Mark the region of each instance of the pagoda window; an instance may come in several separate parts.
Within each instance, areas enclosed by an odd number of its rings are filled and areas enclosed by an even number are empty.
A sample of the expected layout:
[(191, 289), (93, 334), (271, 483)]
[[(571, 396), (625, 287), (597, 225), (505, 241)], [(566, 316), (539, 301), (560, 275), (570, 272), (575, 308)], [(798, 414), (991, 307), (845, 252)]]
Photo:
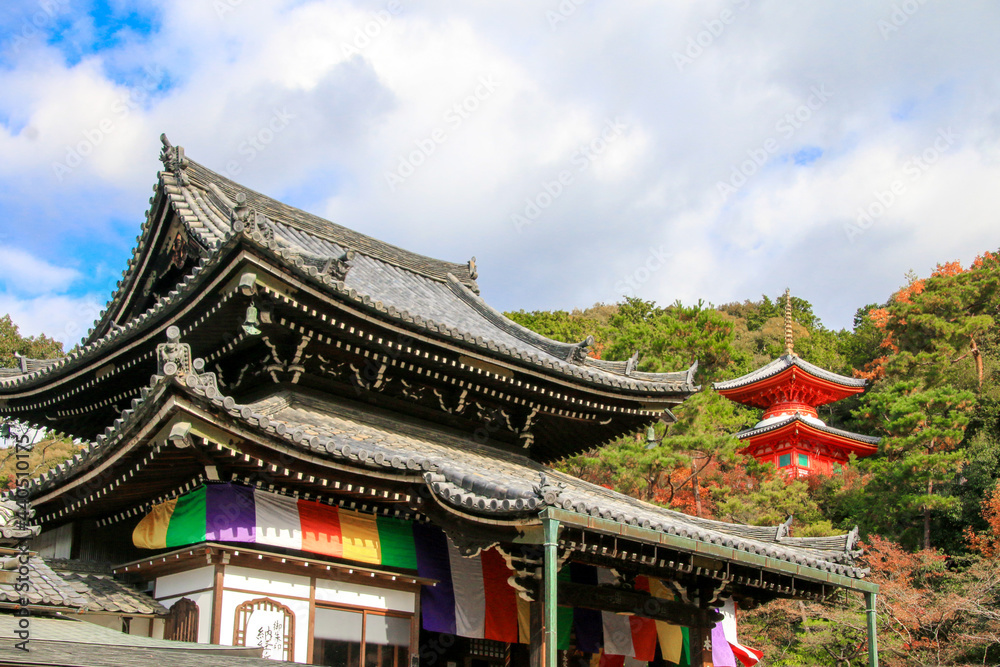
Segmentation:
[(843, 472), (843, 467), (840, 463), (836, 462), (832, 463), (832, 468), (833, 472), (839, 474)]
[(802, 453), (798, 453), (797, 457), (798, 467), (810, 468), (810, 464), (808, 455)]
[(779, 456), (778, 461), (778, 467), (781, 468), (787, 467), (791, 465), (791, 454), (784, 454)]
[(348, 667), (407, 667), (412, 616), (404, 614), (393, 614), (382, 611), (316, 607), (314, 619), (314, 636), (312, 664)]

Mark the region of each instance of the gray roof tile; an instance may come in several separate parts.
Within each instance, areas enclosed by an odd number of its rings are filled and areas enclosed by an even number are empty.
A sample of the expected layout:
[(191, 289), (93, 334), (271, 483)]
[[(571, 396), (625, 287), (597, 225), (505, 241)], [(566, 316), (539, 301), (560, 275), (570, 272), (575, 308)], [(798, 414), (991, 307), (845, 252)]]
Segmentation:
[[(523, 516), (548, 504), (586, 514), (605, 517), (674, 534), (686, 535), (746, 551), (767, 553), (773, 557), (855, 577), (862, 577), (863, 571), (854, 567), (851, 534), (830, 538), (800, 538), (792, 546), (787, 544), (787, 526), (769, 527), (746, 526), (698, 518), (656, 506), (558, 472), (523, 456), (440, 432), (396, 423), (364, 423), (356, 416), (308, 396), (284, 392), (250, 404), (253, 413), (268, 417), (268, 431), (283, 431), (287, 439), (294, 430), (320, 437), (329, 456), (363, 467), (375, 465), (376, 458), (402, 471), (418, 465), (429, 488), (446, 503), (485, 515)], [(319, 444), (309, 441), (315, 450)]]
[[(28, 592), (19, 592), (14, 589), (15, 583), (0, 583), (0, 600), (18, 604), (23, 594), (34, 605), (85, 609), (89, 601), (49, 567), (42, 558), (34, 555), (29, 558)], [(17, 556), (9, 556), (0, 561), (0, 567), (8, 571), (19, 566)]]

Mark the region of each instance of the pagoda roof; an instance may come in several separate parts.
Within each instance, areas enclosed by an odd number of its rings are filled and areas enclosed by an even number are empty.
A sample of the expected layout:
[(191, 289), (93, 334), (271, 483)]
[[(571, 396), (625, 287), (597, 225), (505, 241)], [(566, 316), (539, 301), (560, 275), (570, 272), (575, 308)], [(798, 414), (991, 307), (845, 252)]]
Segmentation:
[(734, 379), (713, 383), (713, 388), (720, 392), (746, 387), (776, 376), (785, 371), (794, 367), (802, 370), (813, 377), (846, 387), (860, 389), (866, 387), (867, 379), (849, 377), (828, 371), (806, 361), (797, 355), (793, 354), (787, 354), (778, 358), (759, 369)]
[[(428, 334), (432, 338), (472, 349), (494, 359), (554, 377), (641, 394), (691, 394), (699, 389), (693, 382), (697, 364), (679, 372), (649, 373), (635, 371), (636, 361), (604, 361), (587, 356), (592, 339), (575, 344), (559, 342), (536, 333), (508, 319), (480, 298), (474, 261), (462, 264), (428, 258), (387, 244), (254, 192), (183, 156), (183, 150), (165, 141), (165, 170), (159, 173), (151, 208), (127, 268), (115, 293), (80, 347), (59, 360), (23, 360), (18, 369), (0, 369), (0, 395), (41, 386), (89, 364), (149, 330), (164, 326), (202, 288), (206, 278), (240, 247), (250, 247), (299, 278), (350, 307), (369, 312), (375, 318)], [(159, 247), (170, 221), (179, 221), (203, 252), (188, 273), (147, 308), (136, 309), (143, 281), (149, 279), (149, 256)], [(343, 271), (330, 270), (331, 265), (339, 265)]]
[(800, 395), (798, 399), (814, 407), (837, 401), (863, 391), (867, 383), (866, 379), (848, 377), (828, 371), (806, 361), (793, 353), (784, 355), (755, 371), (734, 379), (713, 383), (713, 388), (719, 393), (736, 402), (760, 408), (769, 408), (776, 403), (789, 398), (788, 391), (793, 388)]
[[(617, 525), (641, 528), (652, 537), (667, 535), (724, 547), (736, 563), (742, 552), (853, 579), (862, 579), (867, 571), (854, 566), (857, 533), (828, 538), (789, 538), (787, 525), (772, 527), (747, 526), (697, 518), (647, 503), (554, 470), (523, 455), (474, 442), (460, 434), (394, 418), (391, 414), (362, 411), (288, 390), (243, 405), (218, 391), (213, 373), (182, 372), (177, 375), (157, 375), (128, 411), (83, 453), (31, 482), (27, 489), (42, 513), (54, 505), (60, 517), (95, 500), (106, 501), (108, 495), (100, 490), (67, 506), (60, 500), (63, 494), (74, 494), (75, 485), (95, 476), (115, 487), (134, 474), (114, 467), (124, 465), (132, 449), (146, 463), (168, 444), (158, 443), (151, 449), (135, 434), (157, 428), (153, 415), (165, 423), (177, 423), (166, 407), (179, 405), (173, 397), (190, 400), (190, 414), (216, 415), (215, 424), (253, 434), (282, 456), (283, 465), (290, 465), (290, 454), (340, 470), (416, 486), (416, 495), (448, 514), (495, 526), (537, 521), (538, 513), (550, 508), (591, 519), (613, 520)], [(159, 491), (143, 486), (147, 499)], [(41, 521), (54, 520), (49, 513)]]
[(785, 431), (799, 429), (813, 437), (829, 444), (842, 443), (858, 453), (870, 454), (874, 452), (881, 438), (859, 434), (825, 425), (818, 420), (806, 418), (799, 414), (795, 414), (786, 418), (775, 421), (762, 426), (756, 426), (734, 434), (739, 440), (754, 440), (766, 435), (781, 437)]

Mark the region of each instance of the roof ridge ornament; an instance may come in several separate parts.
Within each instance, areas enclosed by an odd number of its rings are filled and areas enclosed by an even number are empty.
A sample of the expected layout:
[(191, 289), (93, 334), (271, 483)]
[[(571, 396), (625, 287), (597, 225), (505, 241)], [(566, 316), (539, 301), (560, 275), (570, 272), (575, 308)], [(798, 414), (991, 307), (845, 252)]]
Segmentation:
[(595, 337), (589, 334), (586, 339), (579, 343), (572, 345), (567, 353), (566, 360), (571, 363), (582, 364), (587, 357), (591, 347), (595, 344)]
[(238, 192), (235, 196), (236, 201), (230, 215), (231, 226), (234, 233), (242, 233), (256, 243), (269, 246), (274, 239), (274, 231), (271, 222), (266, 215), (247, 205), (247, 198), (245, 192)]
[(170, 325), (166, 332), (168, 342), (157, 345), (156, 351), (158, 366), (158, 374), (171, 377), (182, 377), (191, 373), (193, 368), (190, 345), (180, 342), (180, 329), (175, 325)]
[(796, 356), (793, 349), (792, 307), (792, 302), (790, 294), (790, 289), (786, 287), (785, 296), (784, 327), (785, 349), (786, 356)]
[(170, 142), (165, 133), (159, 135), (163, 147), (160, 154), (160, 159), (164, 166), (165, 170), (179, 175), (186, 169), (190, 162), (185, 156), (184, 148), (181, 146), (173, 146)]
[(344, 253), (338, 257), (331, 257), (322, 266), (319, 271), (318, 275), (324, 278), (328, 276), (333, 280), (338, 281), (343, 281), (351, 267), (351, 263), (355, 256), (355, 251), (351, 249), (345, 249)]
[(158, 375), (171, 378), (194, 391), (207, 397), (213, 399), (219, 396), (218, 384), (215, 373), (204, 371), (205, 363), (204, 359), (200, 358), (193, 359), (190, 344), (180, 342), (180, 328), (174, 324), (167, 328), (167, 343), (157, 345), (156, 352), (158, 367)]
[(639, 356), (639, 350), (637, 349), (630, 358), (626, 361), (626, 367), (624, 373), (625, 376), (630, 376), (631, 374), (636, 368), (638, 364)]
[(783, 523), (777, 526), (775, 530), (775, 540), (779, 541), (783, 538), (791, 536), (791, 527), (793, 520), (793, 515), (790, 514)]
[[(231, 214), (231, 222), (233, 225), (234, 231), (239, 232), (243, 231), (250, 214), (251, 209), (246, 203), (247, 198), (245, 193), (241, 191), (235, 194), (235, 203), (232, 207)], [(243, 226), (237, 226), (237, 223), (243, 223)]]
[(470, 279), (475, 280), (478, 278), (478, 273), (476, 261), (477, 261), (475, 255), (468, 261), (468, 270)]

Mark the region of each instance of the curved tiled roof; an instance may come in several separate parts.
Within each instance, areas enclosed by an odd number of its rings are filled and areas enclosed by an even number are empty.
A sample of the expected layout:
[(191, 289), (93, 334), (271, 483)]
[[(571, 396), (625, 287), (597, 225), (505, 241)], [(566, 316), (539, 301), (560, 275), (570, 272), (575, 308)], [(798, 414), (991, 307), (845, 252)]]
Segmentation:
[[(27, 591), (14, 590), (15, 583), (0, 583), (0, 602), (20, 603), (22, 594), (32, 604), (83, 610), (88, 607), (89, 601), (74, 587), (53, 571), (43, 559), (36, 555), (30, 555), (28, 561), (30, 574), (27, 578)], [(16, 569), (19, 564), (17, 556), (0, 559), (0, 569)]]
[(73, 588), (81, 597), (87, 600), (84, 611), (99, 611), (126, 614), (163, 615), (168, 614), (168, 609), (151, 597), (115, 579), (112, 575), (77, 572), (58, 572), (69, 587)]
[(800, 414), (796, 413), (784, 419), (765, 425), (744, 430), (734, 434), (737, 438), (742, 439), (778, 430), (787, 426), (793, 422), (797, 422), (809, 428), (822, 432), (842, 437), (869, 445), (876, 445), (881, 441), (881, 437), (869, 436), (831, 427), (813, 420), (803, 418)]
[[(381, 316), (482, 351), (494, 357), (595, 384), (644, 393), (692, 393), (700, 388), (693, 383), (697, 363), (685, 371), (669, 373), (640, 373), (625, 362), (611, 362), (587, 358), (585, 343), (574, 345), (555, 341), (522, 327), (486, 304), (480, 297), (469, 266), (438, 261), (395, 248), (255, 193), (184, 157), (184, 168), (160, 173), (158, 187), (188, 229), (210, 251), (172, 291), (144, 313), (117, 327), (106, 327), (108, 318), (127, 290), (128, 281), (124, 279), (99, 320), (108, 331), (60, 360), (31, 372), (5, 377), (0, 373), (0, 389), (40, 384), (49, 376), (98, 357), (107, 346), (148, 327), (199, 287), (208, 269), (218, 264), (226, 251), (241, 242), (255, 246), (287, 268), (327, 292), (376, 312)], [(232, 219), (238, 194), (245, 195), (245, 205), (265, 216), (266, 235), (247, 227), (242, 233), (233, 231)], [(342, 259), (349, 250), (354, 253), (342, 280), (321, 271), (330, 260)], [(128, 270), (134, 270), (150, 231), (147, 221)]]
[(656, 506), (548, 468), (522, 455), (501, 450), (466, 439), (397, 424), (367, 424), (328, 405), (301, 395), (283, 394), (245, 406), (252, 415), (243, 421), (311, 450), (363, 467), (419, 474), (437, 498), (456, 509), (478, 515), (506, 518), (530, 515), (549, 505), (644, 527), (856, 577), (863, 573), (852, 565), (848, 535), (837, 538), (800, 538), (793, 549), (783, 545), (787, 533), (779, 527), (753, 527), (701, 519)]
[[(32, 604), (73, 609), (83, 612), (106, 612), (126, 614), (159, 615), (166, 614), (168, 610), (150, 596), (114, 579), (110, 574), (100, 574), (89, 572), (66, 571), (74, 566), (72, 561), (48, 561), (36, 555), (30, 555), (28, 563), (31, 575), (27, 578), (28, 588), (24, 595)], [(0, 601), (20, 603), (20, 592), (15, 590), (12, 584), (0, 583)], [(11, 560), (14, 567), (20, 564), (17, 557), (11, 556)], [(6, 559), (0, 558), (0, 565), (7, 567)]]
[(868, 381), (862, 378), (854, 378), (841, 375), (828, 371), (806, 361), (794, 354), (790, 355), (786, 354), (757, 370), (737, 378), (730, 380), (713, 383), (713, 387), (716, 391), (734, 389), (752, 384), (759, 381), (775, 376), (789, 368), (795, 366), (816, 377), (847, 387), (864, 387)]
[(142, 395), (88, 451), (32, 483), (29, 489), (33, 497), (75, 475), (77, 469), (89, 469), (89, 463), (113, 452), (116, 444), (160, 402), (149, 398), (159, 397), (167, 387), (174, 387), (266, 436), (345, 465), (409, 477), (413, 483), (423, 483), (439, 501), (469, 515), (502, 519), (529, 518), (548, 505), (727, 547), (860, 579), (866, 572), (853, 566), (853, 539), (850, 534), (834, 538), (801, 538), (789, 545), (786, 527), (754, 527), (700, 519), (659, 507), (561, 473), (523, 456), (424, 426), (370, 415), (362, 417), (310, 396), (285, 392), (243, 405), (218, 391), (213, 373), (185, 373), (182, 369), (177, 376), (155, 375)]
[(59, 358), (53, 359), (37, 359), (25, 357), (15, 353), (18, 362), (18, 366), (13, 368), (8, 368), (0, 367), (0, 377), (8, 377), (28, 374), (45, 369), (59, 362)]

